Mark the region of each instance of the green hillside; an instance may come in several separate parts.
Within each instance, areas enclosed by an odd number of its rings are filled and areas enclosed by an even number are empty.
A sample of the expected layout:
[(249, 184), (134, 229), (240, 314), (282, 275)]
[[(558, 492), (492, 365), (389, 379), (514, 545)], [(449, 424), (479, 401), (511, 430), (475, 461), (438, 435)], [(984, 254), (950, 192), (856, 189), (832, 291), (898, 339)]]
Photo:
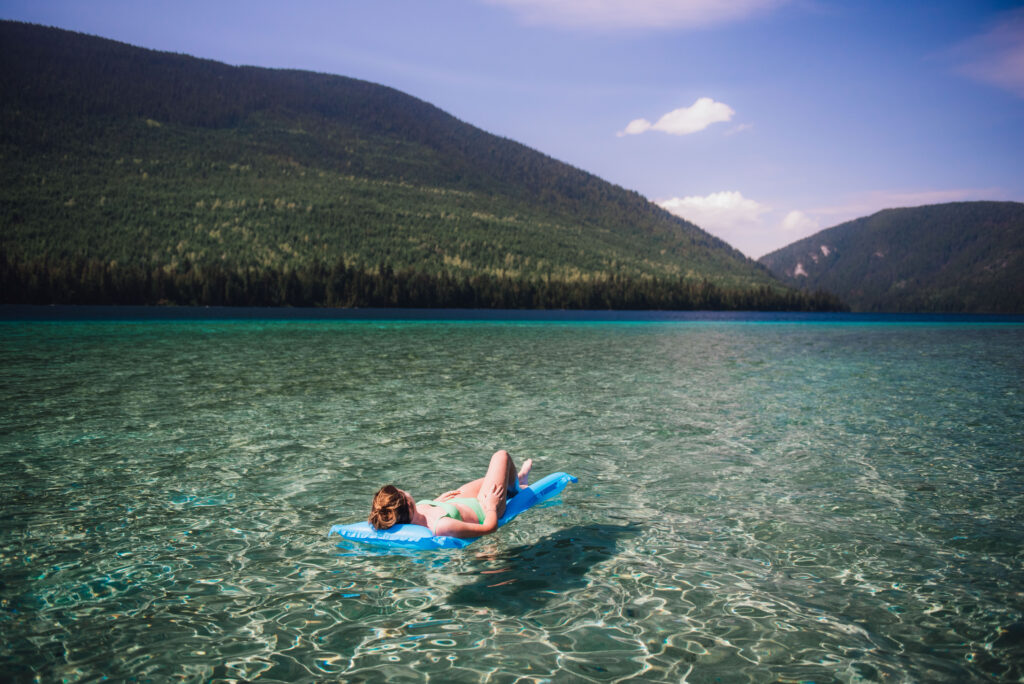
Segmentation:
[(82, 34), (6, 21), (0, 23), (0, 265), (5, 301), (230, 304), (803, 308), (835, 306), (829, 298), (797, 295), (731, 247), (633, 193), (511, 141), (486, 133), (399, 91), (350, 78), (306, 72), (231, 66), (176, 54), (156, 52)]
[(762, 257), (759, 261), (790, 285), (807, 289), (821, 289), (838, 295), (856, 311), (927, 312), (1024, 313), (1024, 204), (1012, 202), (964, 202), (911, 208), (891, 209), (830, 228)]

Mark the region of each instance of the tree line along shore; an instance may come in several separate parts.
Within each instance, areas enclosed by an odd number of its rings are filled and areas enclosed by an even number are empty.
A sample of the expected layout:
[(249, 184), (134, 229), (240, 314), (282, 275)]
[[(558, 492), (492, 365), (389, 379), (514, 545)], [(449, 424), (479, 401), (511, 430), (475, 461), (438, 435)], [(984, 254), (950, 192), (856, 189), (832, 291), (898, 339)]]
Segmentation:
[(349, 265), (342, 260), (295, 269), (252, 268), (234, 269), (218, 265), (181, 264), (173, 270), (79, 258), (23, 261), (0, 252), (0, 288), (4, 304), (251, 306), (561, 309), (750, 310), (835, 311), (847, 309), (839, 299), (824, 292), (808, 293), (766, 286), (740, 289), (722, 288), (708, 281), (671, 277), (632, 277), (615, 275), (570, 281), (551, 278), (530, 279), (482, 274), (429, 273), (410, 269), (395, 270), (385, 263), (372, 268)]

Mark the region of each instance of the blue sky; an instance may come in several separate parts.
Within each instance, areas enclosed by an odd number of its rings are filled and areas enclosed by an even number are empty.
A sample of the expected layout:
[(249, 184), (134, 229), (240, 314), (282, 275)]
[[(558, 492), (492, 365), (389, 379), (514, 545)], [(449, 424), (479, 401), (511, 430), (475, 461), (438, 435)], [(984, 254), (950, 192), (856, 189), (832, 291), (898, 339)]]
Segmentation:
[(755, 258), (829, 226), (888, 207), (977, 199), (1024, 200), (1024, 3), (984, 1), (714, 0), (383, 0), (247, 1), (0, 0), (0, 16), (89, 33), (151, 48), (179, 52), (235, 64), (306, 69), (360, 78), (394, 87), (436, 105), (464, 121), (522, 143), (650, 198)]

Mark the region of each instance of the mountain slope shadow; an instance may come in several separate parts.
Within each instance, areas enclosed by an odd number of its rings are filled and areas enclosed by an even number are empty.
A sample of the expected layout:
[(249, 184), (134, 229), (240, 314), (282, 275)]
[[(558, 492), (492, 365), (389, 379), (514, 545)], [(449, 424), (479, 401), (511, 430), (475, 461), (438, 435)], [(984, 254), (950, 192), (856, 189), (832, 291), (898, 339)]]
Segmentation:
[(593, 566), (616, 555), (619, 538), (639, 532), (640, 525), (631, 523), (622, 526), (601, 524), (574, 526), (539, 539), (536, 543), (514, 547), (500, 553), (496, 558), (501, 561), (500, 567), (481, 570), (475, 581), (458, 587), (448, 598), (448, 603), (475, 606), (487, 606), (507, 614), (521, 613), (525, 610), (538, 608), (565, 591), (587, 585), (586, 575)]

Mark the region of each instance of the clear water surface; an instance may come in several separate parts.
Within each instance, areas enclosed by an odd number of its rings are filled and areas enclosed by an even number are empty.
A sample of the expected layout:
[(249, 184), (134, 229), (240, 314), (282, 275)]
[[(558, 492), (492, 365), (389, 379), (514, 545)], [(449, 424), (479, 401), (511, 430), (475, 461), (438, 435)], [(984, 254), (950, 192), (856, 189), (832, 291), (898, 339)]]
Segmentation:
[[(706, 320), (675, 322), (328, 321), (7, 321), (0, 328), (0, 679), (54, 681), (134, 680), (385, 681), (919, 682), (1020, 681), (1024, 672), (1024, 326), (1017, 323), (871, 321), (813, 316), (805, 320)], [(555, 503), (534, 509), (466, 550), (385, 555), (325, 537), (331, 524), (364, 518), (375, 488), (392, 481), (426, 497), (480, 475), (496, 447), (535, 461), (537, 476), (562, 469), (580, 477)]]

